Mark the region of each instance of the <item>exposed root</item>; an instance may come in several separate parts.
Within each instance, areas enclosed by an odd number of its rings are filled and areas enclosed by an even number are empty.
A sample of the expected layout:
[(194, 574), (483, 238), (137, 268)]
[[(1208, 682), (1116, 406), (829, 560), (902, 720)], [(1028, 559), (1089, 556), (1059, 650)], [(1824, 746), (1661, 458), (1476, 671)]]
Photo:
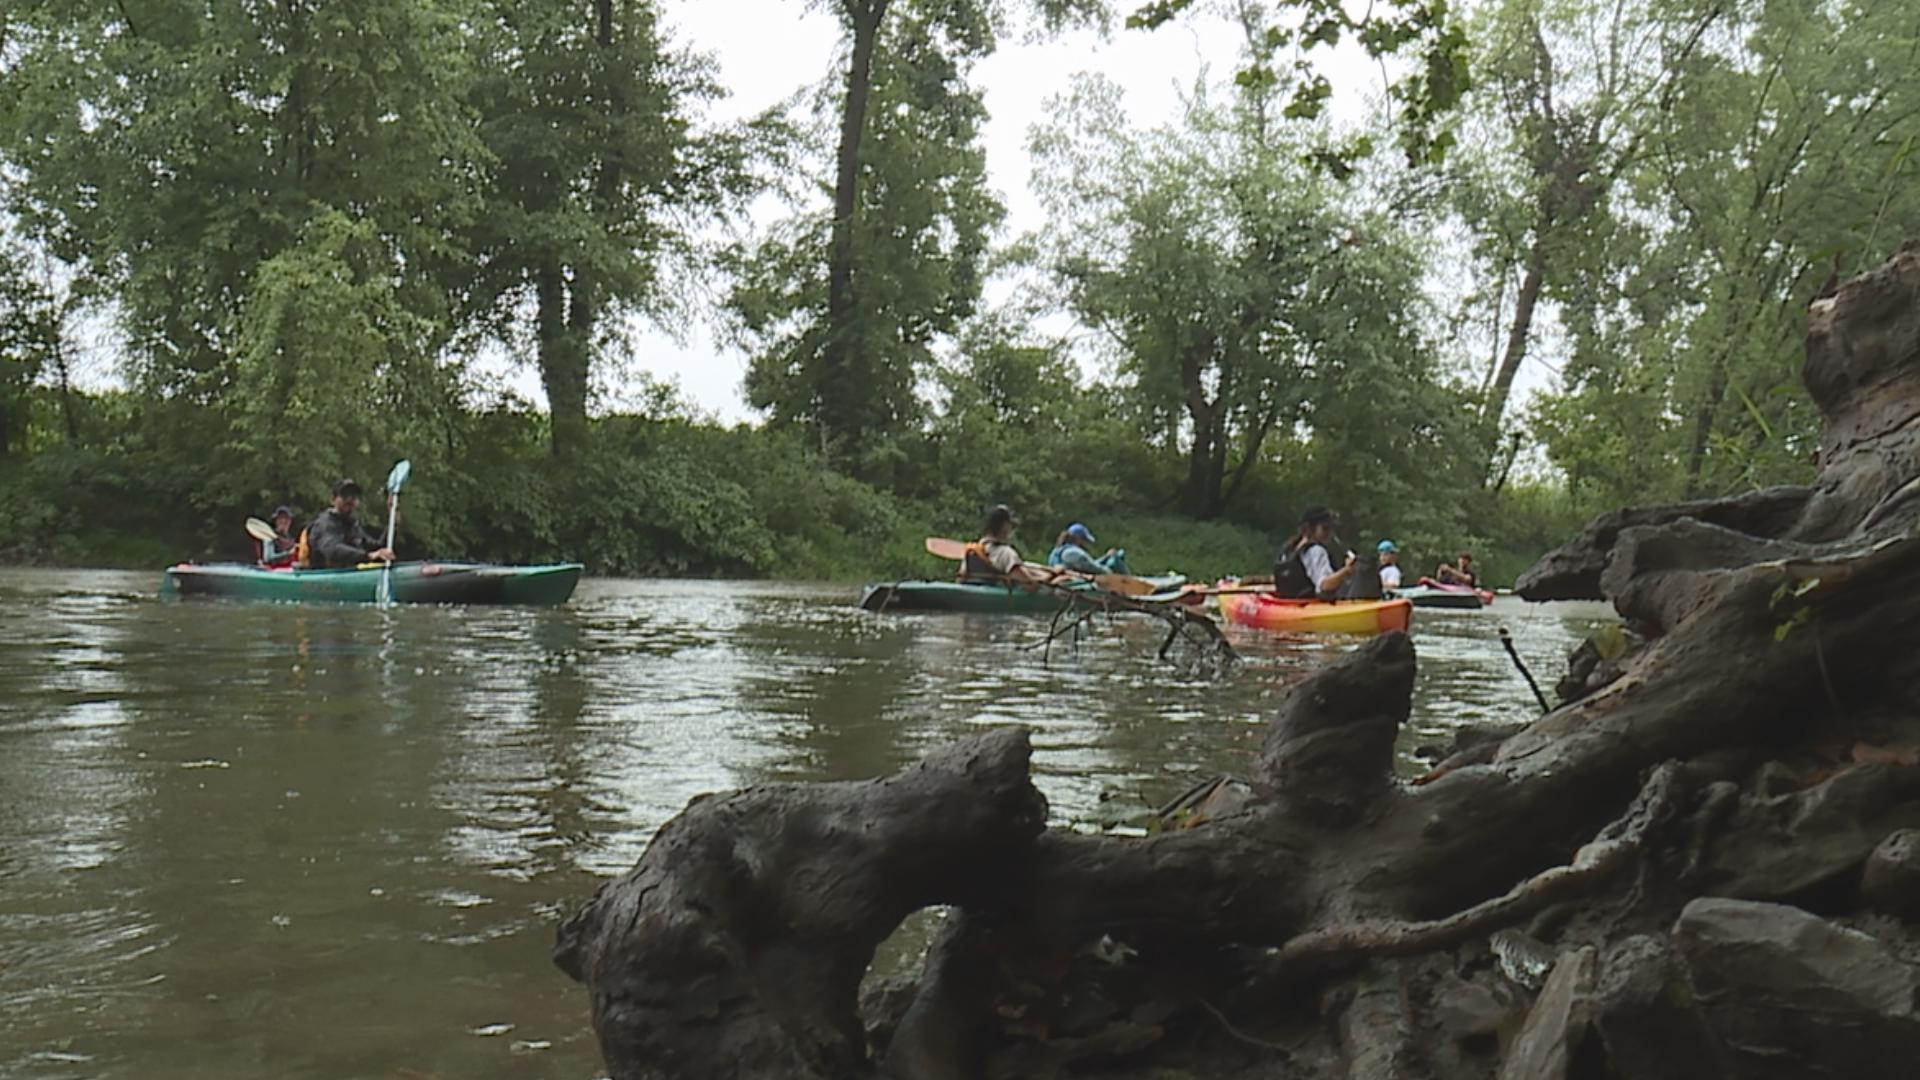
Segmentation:
[(1297, 936), (1275, 951), (1267, 967), (1270, 974), (1282, 979), (1302, 979), (1373, 958), (1410, 956), (1437, 951), (1516, 923), (1552, 904), (1587, 894), (1638, 859), (1647, 838), (1671, 820), (1688, 792), (1678, 763), (1670, 762), (1657, 766), (1626, 813), (1607, 826), (1595, 839), (1579, 849), (1570, 863), (1535, 874), (1500, 896), (1438, 920), (1368, 922), (1338, 926)]

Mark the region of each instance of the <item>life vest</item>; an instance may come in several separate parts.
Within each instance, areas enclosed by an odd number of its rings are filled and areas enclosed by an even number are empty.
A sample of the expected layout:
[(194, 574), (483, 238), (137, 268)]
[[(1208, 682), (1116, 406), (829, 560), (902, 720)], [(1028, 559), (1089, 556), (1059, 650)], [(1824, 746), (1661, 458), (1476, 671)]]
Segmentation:
[(1310, 599), (1318, 597), (1319, 593), (1304, 565), (1304, 552), (1313, 547), (1320, 547), (1325, 550), (1323, 544), (1305, 543), (1283, 554), (1276, 562), (1274, 568), (1274, 587), (1276, 596), (1293, 599)]
[(281, 538), (277, 535), (272, 541), (253, 540), (257, 565), (270, 569), (284, 568), (293, 565), (296, 559), (296, 549), (292, 547), (283, 547)]
[(983, 540), (967, 544), (963, 558), (959, 580), (963, 582), (975, 582), (1004, 583), (1008, 581), (1008, 575), (995, 566), (991, 558), (989, 542)]
[(311, 565), (311, 553), (308, 527), (303, 527), (297, 541), (294, 558), (294, 566), (300, 569), (308, 569)]

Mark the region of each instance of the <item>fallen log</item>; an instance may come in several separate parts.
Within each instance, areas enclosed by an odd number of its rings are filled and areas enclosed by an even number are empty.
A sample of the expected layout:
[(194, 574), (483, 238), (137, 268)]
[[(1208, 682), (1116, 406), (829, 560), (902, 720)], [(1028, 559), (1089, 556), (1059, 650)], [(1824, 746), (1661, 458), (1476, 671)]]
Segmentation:
[[(1575, 699), (1413, 786), (1393, 779), (1392, 750), (1408, 715), (1416, 655), (1405, 635), (1380, 636), (1292, 688), (1281, 703), (1249, 782), (1180, 806), (1182, 826), (1137, 839), (1046, 830), (1021, 731), (984, 732), (882, 781), (759, 788), (697, 801), (664, 828), (635, 866), (562, 926), (556, 959), (590, 990), (595, 1027), (613, 1077), (952, 1077), (1106, 1075), (1509, 1077), (1814, 1076), (1837, 1054), (1851, 1076), (1907, 1076), (1920, 1051), (1912, 988), (1920, 985), (1915, 829), (1920, 821), (1920, 397), (1920, 249), (1910, 248), (1813, 307), (1804, 379), (1826, 423), (1813, 485), (1604, 516), (1522, 579), (1525, 595), (1608, 598), (1644, 643), (1584, 669)], [(879, 942), (914, 909), (951, 906), (914, 986), (859, 1013), (859, 978)]]

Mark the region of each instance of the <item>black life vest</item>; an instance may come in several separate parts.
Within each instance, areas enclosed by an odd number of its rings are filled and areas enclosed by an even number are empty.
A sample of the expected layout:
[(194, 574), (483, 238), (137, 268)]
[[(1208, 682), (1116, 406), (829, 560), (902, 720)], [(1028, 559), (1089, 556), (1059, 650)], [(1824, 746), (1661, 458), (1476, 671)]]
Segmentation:
[(1275, 593), (1280, 597), (1294, 599), (1310, 599), (1318, 597), (1319, 593), (1304, 565), (1304, 554), (1309, 548), (1319, 547), (1324, 551), (1324, 546), (1316, 543), (1304, 543), (1289, 551), (1284, 551), (1274, 564)]

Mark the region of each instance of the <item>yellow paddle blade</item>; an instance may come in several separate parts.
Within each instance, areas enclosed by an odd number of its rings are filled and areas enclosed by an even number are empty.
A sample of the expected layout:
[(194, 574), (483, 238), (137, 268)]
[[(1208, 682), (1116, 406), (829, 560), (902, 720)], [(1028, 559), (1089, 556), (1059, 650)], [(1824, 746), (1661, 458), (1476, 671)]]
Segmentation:
[(965, 558), (967, 544), (959, 541), (948, 539), (930, 537), (925, 540), (925, 549), (935, 557), (957, 561)]
[(1158, 591), (1157, 586), (1144, 579), (1127, 575), (1113, 574), (1104, 574), (1093, 577), (1094, 584), (1100, 589), (1126, 596), (1145, 596)]
[(250, 517), (245, 520), (244, 528), (248, 535), (254, 539), (264, 542), (270, 542), (275, 538), (276, 534), (272, 526), (261, 519)]

